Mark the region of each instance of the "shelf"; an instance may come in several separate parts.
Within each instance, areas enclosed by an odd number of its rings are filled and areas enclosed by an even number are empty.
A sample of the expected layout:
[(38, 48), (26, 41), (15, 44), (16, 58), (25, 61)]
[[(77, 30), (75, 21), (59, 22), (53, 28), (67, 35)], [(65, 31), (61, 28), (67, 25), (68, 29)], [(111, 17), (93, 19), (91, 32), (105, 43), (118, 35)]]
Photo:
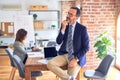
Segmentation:
[(34, 20), (34, 22), (38, 22), (45, 21), (61, 21), (59, 20)]
[(0, 38), (15, 38), (15, 36), (0, 36)]
[[(33, 21), (34, 23), (34, 29), (37, 30), (41, 30), (46, 29), (51, 27), (51, 25), (55, 25), (57, 29), (58, 29), (60, 25), (60, 20), (61, 22), (60, 17), (60, 11), (58, 10), (29, 10), (29, 15), (33, 15), (36, 14), (37, 16), (35, 20)], [(49, 30), (51, 30), (50, 28)], [(53, 30), (54, 30), (54, 29), (53, 28)]]
[[(56, 31), (54, 30), (58, 31), (60, 29), (41, 29), (40, 31)], [(37, 30), (35, 31), (39, 31), (40, 30)]]
[(29, 10), (29, 15), (30, 13), (31, 12), (59, 12), (59, 10)]

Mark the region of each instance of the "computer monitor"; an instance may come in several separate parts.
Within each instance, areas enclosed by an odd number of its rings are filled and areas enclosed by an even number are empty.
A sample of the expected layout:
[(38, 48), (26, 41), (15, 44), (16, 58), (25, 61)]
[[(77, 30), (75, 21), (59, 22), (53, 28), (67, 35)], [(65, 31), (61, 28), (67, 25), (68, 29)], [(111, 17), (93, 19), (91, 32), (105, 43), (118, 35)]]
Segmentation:
[(51, 58), (57, 56), (57, 52), (56, 47), (45, 47), (44, 50), (44, 57), (47, 58)]

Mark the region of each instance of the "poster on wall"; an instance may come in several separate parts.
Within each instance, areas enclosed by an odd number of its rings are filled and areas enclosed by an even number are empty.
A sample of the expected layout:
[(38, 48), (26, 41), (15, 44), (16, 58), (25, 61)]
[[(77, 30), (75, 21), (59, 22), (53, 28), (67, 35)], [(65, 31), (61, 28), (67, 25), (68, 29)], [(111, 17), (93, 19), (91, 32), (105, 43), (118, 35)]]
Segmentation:
[(32, 15), (18, 15), (15, 17), (15, 21), (14, 25), (15, 23), (14, 27), (16, 27), (14, 29), (15, 35), (17, 31), (22, 28), (26, 30), (28, 34), (27, 35), (27, 39), (25, 41), (26, 44), (29, 44), (31, 40), (32, 41), (35, 42), (34, 31), (33, 23), (33, 19)]
[(14, 33), (14, 26), (8, 26), (8, 33)]

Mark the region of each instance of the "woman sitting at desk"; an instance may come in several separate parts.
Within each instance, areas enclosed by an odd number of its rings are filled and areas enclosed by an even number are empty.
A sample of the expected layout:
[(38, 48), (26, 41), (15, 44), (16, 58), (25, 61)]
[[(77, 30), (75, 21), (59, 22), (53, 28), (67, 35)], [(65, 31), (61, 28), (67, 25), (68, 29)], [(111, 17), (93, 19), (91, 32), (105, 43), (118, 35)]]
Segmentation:
[[(25, 49), (24, 41), (27, 37), (27, 31), (23, 29), (19, 29), (16, 34), (16, 38), (13, 46), (14, 48), (14, 54), (18, 55), (20, 57), (24, 64), (25, 64), (26, 61), (28, 56), (27, 53), (27, 51)], [(33, 47), (32, 48), (33, 50), (37, 50), (37, 48)]]
[(18, 55), (20, 57), (24, 64), (25, 64), (26, 61), (28, 56), (26, 51), (25, 50), (24, 40), (26, 39), (27, 35), (27, 31), (23, 29), (19, 29), (16, 34), (16, 38), (13, 46), (14, 48), (14, 54)]

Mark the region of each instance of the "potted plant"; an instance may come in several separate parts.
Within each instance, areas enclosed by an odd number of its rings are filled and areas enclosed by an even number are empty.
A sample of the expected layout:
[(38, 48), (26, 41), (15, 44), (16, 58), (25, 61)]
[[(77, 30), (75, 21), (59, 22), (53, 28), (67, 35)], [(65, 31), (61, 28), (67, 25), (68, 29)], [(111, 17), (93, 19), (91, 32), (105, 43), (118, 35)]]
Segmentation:
[(38, 33), (35, 33), (35, 37), (38, 36)]
[(55, 25), (51, 25), (51, 28), (54, 29), (55, 29), (56, 26)]
[(97, 57), (101, 59), (102, 59), (108, 54), (113, 54), (115, 56), (114, 52), (115, 54), (115, 48), (113, 48), (112, 40), (113, 39), (106, 35), (107, 31), (106, 31), (101, 33), (96, 37), (94, 45), (95, 49), (96, 47)]
[(33, 14), (33, 17), (35, 21), (37, 17), (37, 14)]
[(4, 41), (0, 41), (0, 46), (3, 42)]
[(35, 38), (35, 44), (37, 47), (37, 39), (39, 39), (38, 34), (39, 33), (36, 33), (34, 34)]

